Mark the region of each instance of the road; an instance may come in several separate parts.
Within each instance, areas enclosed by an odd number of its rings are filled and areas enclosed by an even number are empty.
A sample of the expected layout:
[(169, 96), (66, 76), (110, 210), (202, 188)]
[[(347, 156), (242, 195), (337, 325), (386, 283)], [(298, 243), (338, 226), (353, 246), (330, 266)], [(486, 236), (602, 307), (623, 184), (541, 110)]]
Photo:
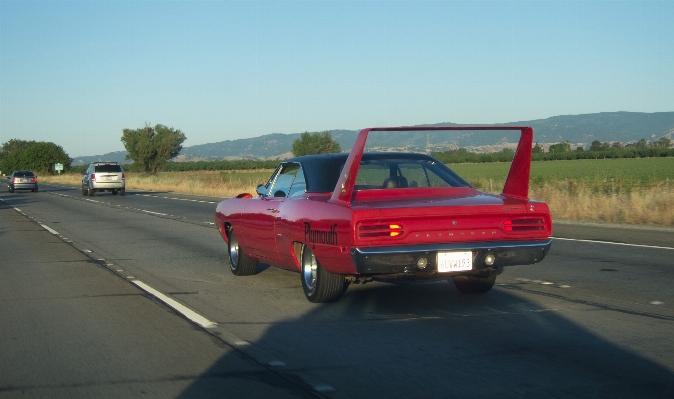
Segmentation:
[(447, 281), (405, 282), (380, 282), (351, 286), (339, 303), (314, 305), (304, 299), (299, 274), (266, 266), (256, 276), (236, 277), (229, 273), (226, 248), (212, 224), (216, 198), (134, 191), (123, 197), (102, 193), (83, 198), (79, 188), (42, 184), (39, 192), (0, 193), (0, 334), (0, 397), (186, 397), (467, 398), (479, 397), (536, 398), (674, 398), (674, 255), (674, 229), (629, 229), (591, 224), (556, 224), (554, 246), (540, 265), (510, 267), (498, 278), (496, 287), (486, 295), (462, 295)]

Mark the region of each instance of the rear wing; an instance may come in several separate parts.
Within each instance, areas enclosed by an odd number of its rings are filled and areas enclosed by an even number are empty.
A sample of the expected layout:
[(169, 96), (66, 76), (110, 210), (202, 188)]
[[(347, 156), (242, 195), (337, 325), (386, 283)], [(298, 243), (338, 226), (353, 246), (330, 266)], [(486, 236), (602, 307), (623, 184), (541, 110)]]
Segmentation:
[(522, 133), (501, 195), (518, 198), (528, 199), (533, 137), (533, 128), (524, 126), (519, 127), (509, 126), (416, 126), (414, 127), (383, 127), (369, 128), (361, 130), (348, 157), (340, 177), (331, 197), (331, 201), (349, 204), (353, 195), (355, 183), (368, 135), (371, 131), (450, 131), (455, 130), (462, 131), (471, 130), (475, 131), (508, 130), (518, 130)]

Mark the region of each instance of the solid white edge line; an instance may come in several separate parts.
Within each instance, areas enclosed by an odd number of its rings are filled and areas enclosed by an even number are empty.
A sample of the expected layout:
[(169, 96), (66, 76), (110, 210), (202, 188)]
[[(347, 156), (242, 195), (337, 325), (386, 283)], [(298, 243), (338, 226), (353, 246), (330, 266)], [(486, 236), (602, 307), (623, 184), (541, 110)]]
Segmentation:
[(132, 282), (144, 291), (152, 295), (190, 320), (204, 328), (212, 328), (217, 327), (217, 323), (211, 321), (202, 316), (171, 298), (154, 289), (146, 284), (138, 280), (133, 280)]
[(55, 235), (59, 235), (60, 233), (43, 224), (40, 224), (41, 228), (42, 227), (51, 233)]
[(674, 250), (674, 248), (672, 247), (653, 246), (649, 245), (633, 244), (614, 242), (610, 242), (594, 240), (576, 239), (564, 238), (554, 237), (550, 237), (556, 240), (575, 241), (582, 242), (595, 243), (606, 244), (626, 246), (639, 247), (658, 249), (663, 249)]

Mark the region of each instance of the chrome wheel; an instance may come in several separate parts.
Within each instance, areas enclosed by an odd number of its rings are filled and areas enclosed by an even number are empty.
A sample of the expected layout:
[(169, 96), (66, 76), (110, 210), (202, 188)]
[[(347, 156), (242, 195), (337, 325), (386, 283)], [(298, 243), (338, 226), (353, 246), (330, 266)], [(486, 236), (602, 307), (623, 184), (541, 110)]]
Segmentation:
[(228, 244), (230, 269), (234, 275), (241, 276), (252, 275), (257, 273), (258, 261), (251, 259), (244, 254), (234, 233), (233, 229), (230, 229), (228, 240)]
[(230, 266), (233, 270), (235, 269), (239, 259), (239, 248), (238, 241), (232, 231), (230, 235), (229, 240), (229, 250), (230, 262)]
[(343, 275), (333, 273), (329, 272), (323, 268), (318, 260), (307, 246), (304, 246), (301, 257), (301, 269), (300, 271), (303, 289), (306, 297), (310, 302), (317, 303), (333, 302), (337, 300), (343, 295), (346, 290), (347, 285)]
[(305, 247), (305, 251), (308, 254), (303, 254), (302, 259), (302, 275), (303, 281), (307, 295), (312, 295), (315, 291), (316, 287), (318, 264), (316, 259), (309, 249)]

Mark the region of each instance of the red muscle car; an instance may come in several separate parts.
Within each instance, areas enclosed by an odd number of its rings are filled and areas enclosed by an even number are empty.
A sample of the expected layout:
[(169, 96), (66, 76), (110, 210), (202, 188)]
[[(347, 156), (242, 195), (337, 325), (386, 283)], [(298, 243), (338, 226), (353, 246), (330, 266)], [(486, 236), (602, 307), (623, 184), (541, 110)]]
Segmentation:
[[(259, 184), (256, 195), (245, 193), (221, 202), (216, 209), (215, 224), (228, 247), (231, 272), (238, 276), (255, 274), (259, 262), (299, 272), (306, 299), (312, 302), (328, 302), (340, 299), (350, 283), (362, 283), (375, 279), (408, 278), (451, 278), (459, 291), (465, 293), (485, 293), (493, 287), (496, 277), (507, 266), (539, 263), (551, 247), (552, 223), (548, 205), (528, 198), (533, 131), (530, 127), (453, 127), (404, 127), (364, 129), (360, 132), (350, 153), (301, 156), (282, 161), (264, 186)], [(432, 131), (439, 130), (521, 130), (519, 143), (502, 192), (498, 195), (485, 193), (476, 189), (441, 162), (427, 155), (412, 153), (364, 152), (369, 132)]]

